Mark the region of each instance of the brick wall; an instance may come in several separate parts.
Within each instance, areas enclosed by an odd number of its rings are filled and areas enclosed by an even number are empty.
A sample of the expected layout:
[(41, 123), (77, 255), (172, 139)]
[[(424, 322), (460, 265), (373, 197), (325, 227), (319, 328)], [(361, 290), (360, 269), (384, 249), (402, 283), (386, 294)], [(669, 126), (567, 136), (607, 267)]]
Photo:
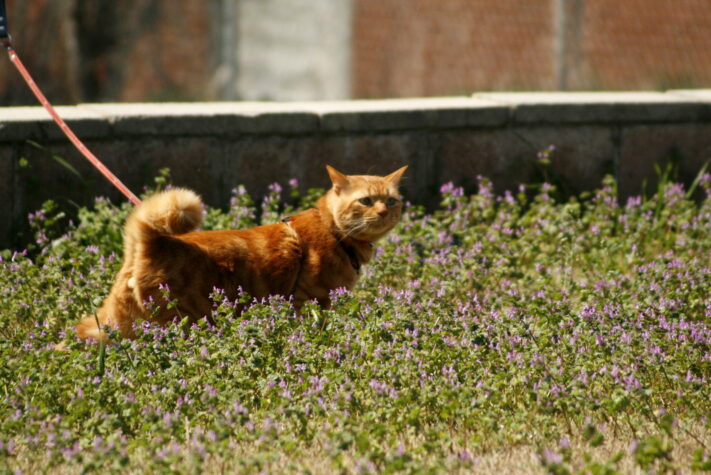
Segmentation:
[(549, 0), (505, 0), (485, 1), (449, 0), (354, 0), (353, 93), (354, 97), (367, 97), (447, 95), (485, 89), (494, 90), (517, 89), (545, 89), (552, 80), (551, 59), (552, 49), (551, 43), (552, 13)]
[(585, 2), (584, 19), (583, 54), (590, 77), (581, 86), (612, 89), (663, 89), (667, 87), (707, 87), (711, 82), (711, 3), (707, 0), (595, 0)]
[[(563, 84), (571, 90), (691, 88), (711, 86), (711, 0), (396, 0), (337, 0), (352, 15), (351, 61), (334, 69), (343, 69), (342, 74), (328, 73), (324, 79), (306, 66), (297, 71), (300, 81), (316, 83), (312, 96), (298, 95), (290, 81), (277, 82), (279, 94), (224, 93), (250, 73), (260, 83), (281, 68), (275, 45), (284, 35), (263, 36), (251, 42), (239, 38), (260, 28), (238, 27), (240, 21), (226, 21), (226, 13), (251, 24), (264, 17), (277, 33), (291, 29), (314, 36), (346, 29), (347, 18), (314, 24), (313, 18), (297, 1), (221, 0), (132, 0), (112, 1), (80, 0), (8, 0), (10, 27), (19, 53), (52, 102), (61, 103), (108, 101), (149, 101), (237, 99), (247, 97), (277, 97), (284, 100), (315, 96), (333, 88), (318, 81), (350, 82), (351, 96), (358, 98), (452, 95), (491, 90), (552, 90)], [(33, 97), (7, 60), (0, 60), (0, 99), (2, 105), (35, 104)], [(235, 51), (254, 43), (249, 55), (270, 63), (268, 68), (236, 67), (227, 78), (219, 64), (237, 56)], [(335, 63), (334, 41), (326, 38), (321, 49), (306, 52), (292, 41), (293, 57), (297, 60), (311, 54), (317, 61)], [(245, 18), (246, 6), (261, 5), (255, 20)], [(560, 30), (560, 12), (567, 14), (567, 30)], [(562, 43), (566, 52), (563, 64), (556, 55)], [(283, 6), (288, 3), (301, 14), (290, 14)], [(226, 41), (224, 31), (231, 23), (234, 28)], [(565, 81), (561, 80), (561, 63), (565, 68)], [(345, 39), (338, 48), (349, 50)]]
[[(185, 0), (179, 3), (172, 0), (129, 0), (102, 2), (91, 0), (7, 0), (9, 27), (16, 50), (51, 102), (63, 104), (91, 101), (146, 101), (214, 99), (210, 87), (215, 61), (211, 46), (215, 43), (211, 26), (214, 16), (212, 3), (201, 0)], [(8, 60), (2, 59), (0, 63), (0, 77), (7, 78), (0, 82), (0, 99), (4, 105), (37, 103)]]
[(126, 41), (125, 53), (115, 59), (123, 63), (122, 80), (116, 99), (124, 102), (174, 100), (200, 100), (210, 96), (209, 87), (214, 61), (212, 55), (211, 18), (210, 3), (203, 0), (184, 0), (180, 2), (173, 0), (161, 0), (145, 7), (142, 22), (135, 33), (129, 31), (121, 41)]
[[(556, 31), (556, 0), (358, 0), (354, 0), (353, 97), (369, 97), (446, 95), (484, 90), (552, 90), (558, 86), (555, 51)], [(619, 90), (706, 87), (711, 83), (711, 2), (703, 0), (569, 0), (563, 3), (569, 30), (564, 38), (569, 68), (567, 85), (571, 89)]]

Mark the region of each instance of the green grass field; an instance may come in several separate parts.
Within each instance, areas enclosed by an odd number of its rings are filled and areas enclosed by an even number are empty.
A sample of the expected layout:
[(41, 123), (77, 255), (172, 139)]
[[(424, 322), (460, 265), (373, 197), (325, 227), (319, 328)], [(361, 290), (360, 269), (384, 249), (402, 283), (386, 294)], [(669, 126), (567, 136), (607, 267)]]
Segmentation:
[[(332, 472), (393, 473), (621, 473), (711, 470), (711, 176), (704, 174), (695, 184), (697, 201), (682, 186), (664, 181), (653, 196), (618, 203), (614, 182), (606, 181), (596, 193), (560, 201), (550, 185), (495, 196), (488, 181), (481, 179), (478, 193), (469, 197), (453, 185), (442, 186), (442, 207), (432, 214), (410, 206), (397, 230), (379, 244), (376, 257), (353, 292), (334, 292), (335, 308), (326, 312), (311, 306), (299, 317), (283, 299), (255, 302), (240, 316), (217, 289), (213, 293), (215, 327), (187, 325), (179, 321), (165, 329), (143, 324), (135, 341), (119, 340), (105, 348), (75, 341), (71, 325), (101, 303), (120, 265), (121, 225), (130, 209), (100, 200), (70, 225), (51, 203), (30, 218), (38, 240), (27, 252), (0, 251), (0, 472), (134, 472), (139, 473)], [(301, 197), (295, 182), (287, 191), (275, 186), (259, 207), (238, 187), (228, 211), (208, 209), (205, 228), (243, 227), (274, 220), (313, 201), (314, 192)], [(66, 339), (67, 351), (53, 351), (54, 344)]]

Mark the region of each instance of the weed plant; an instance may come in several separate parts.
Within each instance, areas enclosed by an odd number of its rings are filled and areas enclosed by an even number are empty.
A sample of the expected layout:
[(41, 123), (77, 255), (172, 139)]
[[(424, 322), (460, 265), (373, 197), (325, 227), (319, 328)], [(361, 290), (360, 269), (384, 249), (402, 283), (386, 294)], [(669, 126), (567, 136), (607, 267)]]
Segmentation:
[[(640, 471), (711, 470), (710, 380), (711, 374), (711, 176), (704, 174), (695, 184), (702, 199), (694, 201), (681, 185), (663, 181), (654, 196), (618, 202), (614, 180), (607, 179), (598, 191), (564, 201), (554, 200), (551, 185), (495, 196), (490, 181), (480, 178), (478, 192), (470, 196), (448, 183), (441, 188), (441, 207), (433, 213), (408, 205), (398, 229), (377, 245), (377, 254), (353, 292), (334, 291), (331, 311), (308, 305), (301, 316), (281, 297), (255, 303), (246, 294), (233, 303), (218, 288), (212, 293), (214, 327), (178, 321), (164, 329), (142, 322), (136, 340), (116, 340), (107, 347), (77, 341), (71, 325), (94, 309), (106, 295), (120, 265), (121, 227), (131, 207), (99, 199), (92, 210), (82, 208), (76, 223), (62, 224), (62, 214), (52, 202), (29, 217), (38, 238), (27, 252), (0, 251), (0, 471), (100, 472), (118, 471), (158, 473), (269, 472), (470, 472), (494, 470), (605, 473)], [(317, 192), (302, 193), (294, 180), (286, 190), (274, 184), (263, 202), (256, 204), (241, 187), (235, 189), (229, 210), (206, 209), (205, 229), (243, 227), (276, 220), (313, 202)], [(238, 302), (252, 302), (241, 316), (233, 311)], [(68, 342), (66, 352), (52, 349), (61, 339)]]

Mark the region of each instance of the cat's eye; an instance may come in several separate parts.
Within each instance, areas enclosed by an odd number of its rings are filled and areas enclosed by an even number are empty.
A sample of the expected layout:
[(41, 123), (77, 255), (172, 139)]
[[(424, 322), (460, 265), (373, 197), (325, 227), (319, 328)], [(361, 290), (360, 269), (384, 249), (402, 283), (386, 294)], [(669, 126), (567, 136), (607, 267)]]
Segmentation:
[(359, 201), (362, 205), (367, 206), (372, 206), (373, 204), (373, 199), (369, 197), (364, 197), (360, 199), (359, 200)]
[(386, 205), (389, 207), (395, 206), (398, 202), (398, 200), (394, 198), (391, 197), (386, 200)]

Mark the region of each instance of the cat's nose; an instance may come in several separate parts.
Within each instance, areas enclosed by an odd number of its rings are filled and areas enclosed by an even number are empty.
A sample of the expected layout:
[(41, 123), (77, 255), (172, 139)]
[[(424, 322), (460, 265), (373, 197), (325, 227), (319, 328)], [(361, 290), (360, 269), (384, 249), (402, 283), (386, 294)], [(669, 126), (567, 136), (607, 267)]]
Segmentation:
[(387, 215), (388, 211), (387, 207), (383, 205), (379, 205), (381, 206), (378, 206), (376, 211), (379, 216), (383, 217)]

